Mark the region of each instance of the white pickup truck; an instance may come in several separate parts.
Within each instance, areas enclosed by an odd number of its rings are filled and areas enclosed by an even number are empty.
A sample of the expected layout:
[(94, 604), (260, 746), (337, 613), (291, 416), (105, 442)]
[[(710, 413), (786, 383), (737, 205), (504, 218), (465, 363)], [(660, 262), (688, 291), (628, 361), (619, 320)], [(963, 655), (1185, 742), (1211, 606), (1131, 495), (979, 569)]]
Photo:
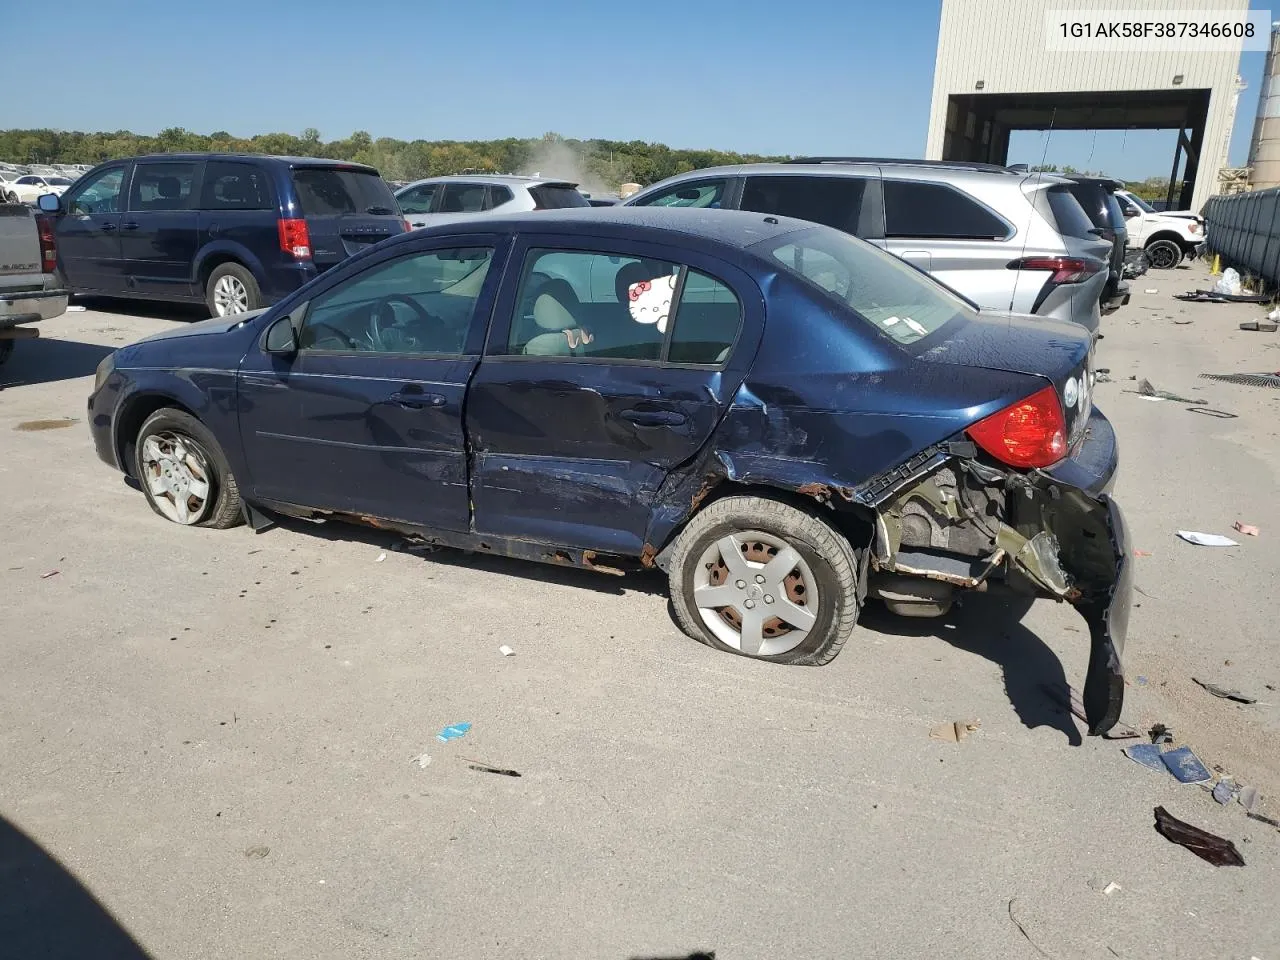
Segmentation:
[(1194, 258), (1202, 248), (1205, 237), (1203, 218), (1191, 211), (1157, 211), (1135, 194), (1125, 190), (1116, 190), (1115, 196), (1125, 217), (1129, 248), (1143, 249), (1153, 269), (1171, 269), (1178, 266), (1185, 258)]
[(0, 203), (0, 366), (12, 355), (16, 340), (39, 337), (39, 330), (29, 325), (64, 314), (68, 304), (68, 290), (58, 288), (56, 277), (56, 254), (51, 224), (37, 218), (35, 212), (24, 204)]

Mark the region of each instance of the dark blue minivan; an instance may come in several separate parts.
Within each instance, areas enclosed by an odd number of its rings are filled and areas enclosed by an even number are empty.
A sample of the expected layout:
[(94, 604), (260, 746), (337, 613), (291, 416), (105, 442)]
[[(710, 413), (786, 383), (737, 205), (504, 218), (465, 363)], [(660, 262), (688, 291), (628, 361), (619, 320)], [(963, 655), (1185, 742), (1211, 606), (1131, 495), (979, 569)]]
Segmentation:
[(334, 160), (238, 154), (166, 154), (111, 161), (92, 169), (59, 197), (41, 197), (40, 208), (53, 217), (58, 267), (65, 286), (74, 293), (204, 303), (215, 317), (243, 312), (271, 304), (348, 257), (407, 229), (392, 191), (373, 167)]

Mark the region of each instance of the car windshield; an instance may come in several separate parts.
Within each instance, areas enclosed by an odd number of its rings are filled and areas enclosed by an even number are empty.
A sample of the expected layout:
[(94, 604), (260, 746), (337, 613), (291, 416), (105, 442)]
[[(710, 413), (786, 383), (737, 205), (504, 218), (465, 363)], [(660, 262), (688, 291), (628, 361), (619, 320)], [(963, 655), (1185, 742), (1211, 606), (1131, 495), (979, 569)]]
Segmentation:
[(358, 170), (339, 168), (306, 167), (293, 170), (292, 175), (303, 213), (310, 216), (357, 214), (386, 215), (399, 214), (399, 207), (388, 185), (376, 174)]
[(1130, 193), (1125, 195), (1131, 202), (1147, 213), (1156, 213), (1157, 211), (1144, 200), (1134, 194)]
[(763, 253), (806, 282), (851, 308), (873, 326), (899, 343), (910, 344), (932, 333), (957, 316), (976, 317), (976, 311), (967, 303), (954, 295), (912, 266), (869, 244), (834, 230), (814, 228), (758, 242), (750, 248)]

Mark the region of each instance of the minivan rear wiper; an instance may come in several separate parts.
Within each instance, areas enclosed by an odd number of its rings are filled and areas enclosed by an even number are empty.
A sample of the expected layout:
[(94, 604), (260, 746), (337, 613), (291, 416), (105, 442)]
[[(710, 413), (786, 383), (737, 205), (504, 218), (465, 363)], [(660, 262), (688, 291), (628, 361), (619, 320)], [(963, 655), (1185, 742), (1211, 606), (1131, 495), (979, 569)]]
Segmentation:
[(375, 205), (366, 208), (365, 213), (373, 215), (391, 215), (395, 213), (394, 210), (385, 206)]

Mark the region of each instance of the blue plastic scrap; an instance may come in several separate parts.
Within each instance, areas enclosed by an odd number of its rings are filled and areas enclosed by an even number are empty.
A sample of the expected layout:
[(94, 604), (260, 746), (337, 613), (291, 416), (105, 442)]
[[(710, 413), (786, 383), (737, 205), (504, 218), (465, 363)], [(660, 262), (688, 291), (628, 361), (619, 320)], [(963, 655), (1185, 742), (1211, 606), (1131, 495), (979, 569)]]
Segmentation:
[(1184, 746), (1170, 751), (1164, 752), (1161, 756), (1162, 761), (1172, 774), (1182, 783), (1198, 783), (1211, 780), (1212, 776), (1208, 770), (1188, 747)]
[(1140, 743), (1123, 748), (1123, 752), (1128, 758), (1148, 768), (1161, 773), (1167, 772), (1163, 759), (1163, 754), (1158, 744)]
[(472, 724), (468, 721), (447, 726), (437, 735), (437, 739), (444, 742), (463, 737), (469, 730)]
[(1235, 791), (1232, 785), (1228, 782), (1224, 780), (1220, 780), (1214, 787), (1212, 793), (1213, 798), (1220, 804), (1225, 805), (1231, 802), (1235, 795)]

